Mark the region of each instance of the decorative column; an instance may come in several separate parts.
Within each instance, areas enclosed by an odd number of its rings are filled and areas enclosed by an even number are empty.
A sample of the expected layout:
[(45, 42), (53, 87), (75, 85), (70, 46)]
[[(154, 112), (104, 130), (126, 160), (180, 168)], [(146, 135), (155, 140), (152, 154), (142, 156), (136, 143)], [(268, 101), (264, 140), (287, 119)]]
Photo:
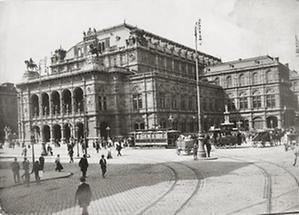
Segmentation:
[(39, 110), (39, 117), (40, 119), (43, 115), (42, 101), (42, 97), (40, 93), (38, 96), (38, 100), (39, 104), (38, 102)]
[(61, 126), (61, 139), (62, 145), (65, 141), (64, 136), (64, 126), (62, 122), (60, 126)]
[(54, 138), (53, 140), (53, 124), (52, 124), (48, 127), (50, 127), (50, 141), (53, 145)]
[(53, 103), (52, 99), (51, 92), (49, 92), (49, 114), (51, 118), (52, 116), (52, 101)]

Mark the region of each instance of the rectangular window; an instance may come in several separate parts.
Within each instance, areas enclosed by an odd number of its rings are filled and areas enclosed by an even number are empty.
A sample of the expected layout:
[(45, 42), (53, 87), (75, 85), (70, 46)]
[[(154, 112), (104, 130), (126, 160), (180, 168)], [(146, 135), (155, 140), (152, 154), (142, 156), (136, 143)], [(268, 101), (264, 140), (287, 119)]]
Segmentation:
[(133, 110), (137, 110), (142, 108), (142, 94), (134, 94), (133, 97)]
[(158, 105), (158, 107), (164, 109), (166, 107), (165, 102), (165, 95), (164, 94), (160, 94), (159, 98), (158, 102), (159, 100)]
[(177, 101), (175, 97), (173, 97), (172, 102), (172, 109), (177, 109)]
[(260, 108), (261, 106), (261, 96), (253, 96), (252, 99), (252, 107), (255, 108)]
[(100, 96), (99, 95), (98, 100), (99, 111), (102, 111), (102, 97)]
[(266, 98), (266, 106), (271, 108), (274, 107), (275, 107), (275, 95), (267, 95)]
[(181, 110), (185, 110), (186, 106), (185, 105), (185, 96), (182, 96), (181, 99)]
[(102, 111), (107, 110), (107, 103), (106, 98), (107, 97), (103, 96), (104, 97), (100, 96), (99, 95), (98, 100), (99, 111)]
[(241, 97), (239, 100), (239, 105), (240, 109), (247, 109), (248, 107), (247, 97)]

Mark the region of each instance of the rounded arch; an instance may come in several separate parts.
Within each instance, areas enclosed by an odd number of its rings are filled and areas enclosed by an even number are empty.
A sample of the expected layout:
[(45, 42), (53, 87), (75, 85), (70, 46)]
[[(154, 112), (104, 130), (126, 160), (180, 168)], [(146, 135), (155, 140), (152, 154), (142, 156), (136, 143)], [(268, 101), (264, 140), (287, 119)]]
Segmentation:
[(50, 142), (50, 127), (48, 125), (44, 125), (42, 129), (43, 131), (43, 142), (48, 143), (46, 142)]
[(79, 113), (83, 112), (83, 104), (84, 96), (82, 88), (78, 87), (76, 88), (75, 88), (73, 92), (74, 98), (74, 110), (76, 113), (81, 112)]
[(59, 95), (58, 91), (53, 91), (51, 94), (52, 109), (52, 113), (55, 114), (60, 114), (60, 93)]
[(245, 78), (244, 74), (240, 74), (239, 77), (239, 85), (241, 86), (245, 85)]
[(252, 123), (253, 125), (251, 126), (255, 129), (263, 129), (263, 121), (261, 117), (255, 117), (256, 118), (253, 118)]
[(39, 116), (39, 97), (35, 94), (33, 94), (30, 99), (31, 101), (31, 110), (33, 114), (34, 117)]
[(33, 135), (36, 142), (39, 142), (40, 140), (40, 127), (36, 125), (33, 126), (31, 132), (32, 130), (32, 135)]
[(64, 113), (66, 113), (67, 114), (72, 112), (72, 95), (70, 90), (66, 89), (65, 88), (62, 92), (63, 112)]
[(226, 86), (227, 88), (232, 87), (232, 79), (230, 75), (226, 77)]
[(220, 81), (219, 77), (217, 77), (214, 79), (214, 83), (217, 85), (220, 85)]
[(57, 124), (53, 125), (53, 132), (52, 136), (54, 141), (56, 142), (60, 142), (61, 140), (61, 126)]
[(65, 135), (63, 135), (66, 142), (69, 142), (71, 137), (71, 129), (72, 125), (68, 123), (67, 123), (63, 125), (63, 134)]
[(276, 116), (268, 116), (266, 119), (267, 128), (277, 128), (278, 126), (278, 120)]
[(49, 115), (49, 95), (47, 93), (43, 93), (41, 94), (42, 106), (42, 114), (45, 115)]
[(252, 84), (257, 84), (258, 82), (258, 76), (257, 72), (254, 72), (252, 75)]

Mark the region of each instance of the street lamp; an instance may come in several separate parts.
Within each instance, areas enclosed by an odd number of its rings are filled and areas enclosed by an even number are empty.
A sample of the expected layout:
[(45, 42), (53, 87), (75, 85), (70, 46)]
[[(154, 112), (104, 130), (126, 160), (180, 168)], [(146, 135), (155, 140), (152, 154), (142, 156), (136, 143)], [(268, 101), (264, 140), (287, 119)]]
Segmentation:
[(201, 43), (201, 19), (199, 19), (195, 24), (195, 46), (196, 56), (195, 54), (196, 60), (196, 82), (197, 94), (197, 98), (198, 120), (198, 156), (204, 158), (202, 157), (206, 157), (206, 155), (203, 144), (202, 132), (201, 119), (201, 109), (200, 100), (201, 100), (199, 80), (199, 74), (198, 55), (198, 45), (202, 44)]
[(77, 143), (77, 157), (80, 157), (79, 150), (79, 139), (78, 128), (79, 130), (78, 125), (76, 125), (75, 128), (75, 135)]
[(35, 160), (34, 145), (37, 140), (37, 133), (36, 129), (34, 129), (31, 135), (31, 141), (32, 155), (32, 160), (33, 164)]
[(112, 129), (108, 126), (106, 127), (107, 135), (107, 139), (110, 138), (109, 135), (109, 131)]

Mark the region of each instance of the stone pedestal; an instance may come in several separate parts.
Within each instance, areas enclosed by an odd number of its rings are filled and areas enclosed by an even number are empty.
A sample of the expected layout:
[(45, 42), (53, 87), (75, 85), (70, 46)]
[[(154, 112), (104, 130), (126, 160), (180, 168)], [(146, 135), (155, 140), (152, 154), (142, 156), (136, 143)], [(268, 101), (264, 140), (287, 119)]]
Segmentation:
[(201, 158), (206, 158), (206, 153), (204, 147), (204, 137), (201, 135), (199, 135), (198, 140), (198, 157)]

